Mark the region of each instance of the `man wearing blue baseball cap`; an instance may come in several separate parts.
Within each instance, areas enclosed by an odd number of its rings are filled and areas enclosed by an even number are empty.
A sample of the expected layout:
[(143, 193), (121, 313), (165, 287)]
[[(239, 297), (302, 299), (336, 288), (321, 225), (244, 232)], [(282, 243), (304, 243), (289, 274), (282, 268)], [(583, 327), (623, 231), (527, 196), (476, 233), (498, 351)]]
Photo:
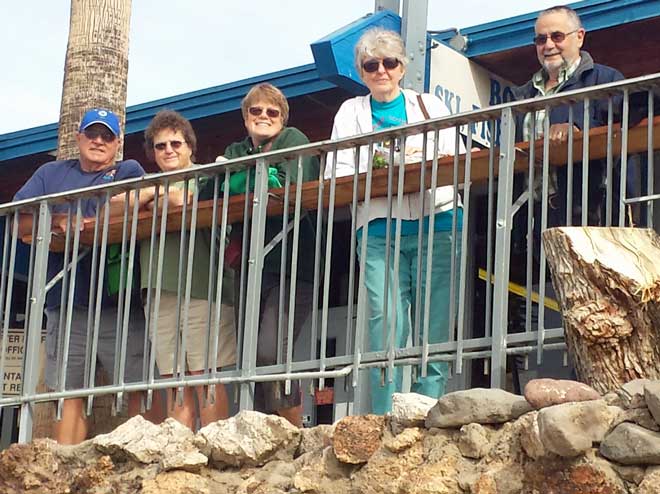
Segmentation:
[[(108, 254), (104, 271), (101, 318), (98, 327), (88, 325), (88, 306), (95, 306), (96, 286), (91, 286), (91, 279), (100, 279), (100, 264), (92, 265), (91, 255), (87, 255), (78, 260), (74, 283), (74, 302), (69, 325), (65, 316), (61, 320), (62, 281), (58, 282), (46, 295), (47, 336), (46, 341), (46, 384), (53, 390), (83, 389), (86, 368), (88, 336), (91, 343), (94, 331), (98, 331), (97, 350), (93, 357), (113, 380), (115, 364), (120, 362), (115, 355), (117, 322), (119, 317), (117, 288), (111, 288), (112, 270)], [(15, 195), (14, 200), (25, 199), (109, 183), (145, 175), (142, 166), (135, 160), (115, 161), (122, 137), (119, 118), (109, 109), (95, 108), (89, 110), (83, 115), (76, 138), (80, 158), (54, 161), (42, 165)], [(144, 319), (141, 305), (138, 298), (131, 305), (128, 327), (124, 328), (120, 321), (121, 331), (127, 331), (127, 354), (124, 361), (124, 375), (119, 377), (123, 383), (143, 380), (144, 339)], [(88, 427), (83, 411), (83, 398), (64, 400), (62, 419), (54, 423), (53, 438), (63, 444), (77, 444), (86, 438)], [(70, 208), (74, 214), (78, 205), (71, 203), (51, 205), (53, 234), (65, 232), (68, 224), (67, 213)], [(48, 281), (52, 279), (64, 269), (64, 253), (50, 252), (48, 259)], [(91, 197), (81, 199), (82, 217), (94, 218), (101, 200)], [(22, 237), (32, 232), (32, 214), (20, 215), (19, 232)], [(140, 395), (131, 392), (128, 396), (129, 414), (136, 415), (140, 408)], [(110, 214), (122, 212), (126, 194), (121, 194), (113, 197)], [(69, 348), (68, 361), (63, 359), (62, 344), (69, 333)], [(94, 386), (92, 374), (89, 385)], [(107, 252), (114, 252), (110, 244)]]

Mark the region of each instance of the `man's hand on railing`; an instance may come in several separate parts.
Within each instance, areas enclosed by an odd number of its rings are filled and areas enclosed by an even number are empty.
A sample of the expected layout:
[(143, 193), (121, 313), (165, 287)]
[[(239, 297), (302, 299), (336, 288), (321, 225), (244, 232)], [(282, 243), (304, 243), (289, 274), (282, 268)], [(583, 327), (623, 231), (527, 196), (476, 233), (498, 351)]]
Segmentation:
[[(551, 144), (557, 144), (565, 142), (568, 140), (570, 129), (569, 123), (551, 124), (549, 131), (549, 139)], [(581, 130), (574, 125), (573, 128), (573, 132), (578, 132)]]

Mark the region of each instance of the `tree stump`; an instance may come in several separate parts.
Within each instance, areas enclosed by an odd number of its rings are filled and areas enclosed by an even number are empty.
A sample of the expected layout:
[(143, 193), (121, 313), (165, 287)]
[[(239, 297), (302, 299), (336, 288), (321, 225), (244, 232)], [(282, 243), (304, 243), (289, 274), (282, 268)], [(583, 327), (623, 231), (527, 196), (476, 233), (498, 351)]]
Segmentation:
[(660, 237), (651, 229), (578, 227), (551, 228), (543, 233), (543, 243), (562, 313), (565, 339), (579, 379), (604, 394), (633, 379), (639, 378), (660, 379)]

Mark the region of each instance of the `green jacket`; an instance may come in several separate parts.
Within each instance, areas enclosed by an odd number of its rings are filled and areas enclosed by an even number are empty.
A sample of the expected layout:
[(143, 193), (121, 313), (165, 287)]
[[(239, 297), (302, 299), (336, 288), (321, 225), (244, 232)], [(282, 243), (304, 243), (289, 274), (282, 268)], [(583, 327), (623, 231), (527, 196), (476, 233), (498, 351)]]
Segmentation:
[[(314, 282), (314, 262), (316, 214), (310, 212), (301, 218), (299, 236), (297, 278), (305, 281)], [(276, 151), (309, 143), (308, 138), (298, 129), (291, 127), (285, 127), (273, 141), (269, 151)], [(286, 170), (290, 169), (290, 182), (292, 186), (296, 184), (298, 174), (297, 159), (269, 165), (269, 186), (274, 186), (275, 167), (277, 179), (283, 187), (286, 182)], [(230, 144), (226, 149), (224, 155), (228, 159), (233, 159), (261, 153), (263, 146), (254, 147), (250, 138), (246, 136), (244, 140)], [(302, 162), (303, 182), (318, 180), (320, 171), (319, 159), (314, 156), (304, 156)], [(280, 242), (266, 257), (264, 261), (264, 272), (279, 274), (282, 251)], [(265, 235), (265, 245), (283, 229), (282, 216), (267, 217)], [(287, 276), (290, 272), (293, 236), (293, 230), (288, 234), (287, 247)], [(244, 190), (247, 171), (234, 173), (237, 183), (241, 183)], [(232, 226), (232, 236), (242, 236), (242, 224)], [(233, 193), (232, 180), (230, 176), (230, 192)], [(289, 221), (293, 220), (293, 213), (289, 214)], [(253, 182), (254, 169), (252, 169), (251, 182)]]

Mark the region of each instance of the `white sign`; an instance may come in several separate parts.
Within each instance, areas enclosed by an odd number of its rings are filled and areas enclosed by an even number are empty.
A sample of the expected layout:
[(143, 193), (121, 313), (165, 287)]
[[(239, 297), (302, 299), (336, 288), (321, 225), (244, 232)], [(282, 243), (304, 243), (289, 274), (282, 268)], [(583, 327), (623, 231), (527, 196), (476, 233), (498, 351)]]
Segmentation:
[[(458, 113), (480, 109), (514, 100), (512, 90), (513, 84), (489, 72), (460, 53), (440, 42), (431, 50), (430, 69), (430, 92), (435, 95), (443, 101), (452, 115)], [(491, 139), (491, 132), (485, 122), (470, 125), (473, 141), (490, 147)], [(466, 135), (467, 127), (460, 131)], [(496, 136), (500, 133), (496, 130)]]
[[(4, 352), (5, 360), (3, 386), (2, 396), (16, 396), (20, 395), (22, 382), (22, 376), (25, 342), (24, 330), (15, 330), (9, 329), (7, 336), (7, 345)], [(45, 351), (44, 347), (45, 333), (42, 333), (40, 353), (40, 358), (42, 363)], [(0, 329), (0, 350), (1, 352), (2, 332)]]

